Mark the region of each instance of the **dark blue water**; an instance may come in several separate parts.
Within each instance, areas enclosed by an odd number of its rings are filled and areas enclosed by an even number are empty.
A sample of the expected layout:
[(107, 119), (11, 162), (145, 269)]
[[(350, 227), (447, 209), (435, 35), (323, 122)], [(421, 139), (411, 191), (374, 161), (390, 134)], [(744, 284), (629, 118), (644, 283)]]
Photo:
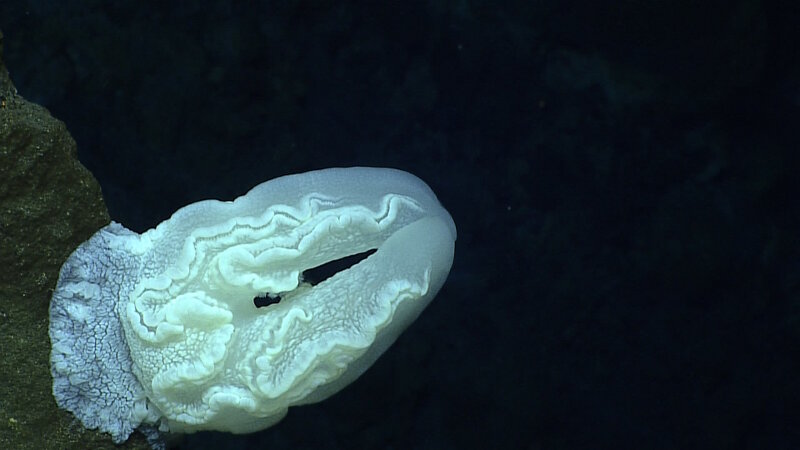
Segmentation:
[(540, 1), (496, 2), (270, 2), (233, 6), (226, 1), (145, 3), (133, 1), (3, 2), (0, 8), (6, 63), (19, 92), (65, 122), (78, 143), (79, 158), (99, 180), (112, 218), (139, 232), (154, 226), (184, 204), (207, 198), (230, 199), (275, 176), (332, 166), (388, 166), (410, 171), (427, 181), (453, 216), (459, 230), (454, 267), (445, 286), (426, 312), (361, 379), (325, 403), (293, 409), (279, 426), (247, 436), (206, 433), (186, 437), (179, 448), (391, 448), (398, 449), (527, 448), (799, 448), (800, 346), (800, 156), (800, 60), (797, 5), (793, 1), (619, 2)]

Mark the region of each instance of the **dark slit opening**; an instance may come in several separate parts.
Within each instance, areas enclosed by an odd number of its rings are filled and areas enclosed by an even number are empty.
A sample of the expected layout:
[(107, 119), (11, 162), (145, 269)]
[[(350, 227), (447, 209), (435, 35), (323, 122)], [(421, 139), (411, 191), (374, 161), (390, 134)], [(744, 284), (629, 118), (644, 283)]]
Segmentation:
[(377, 249), (370, 249), (370, 250), (335, 260), (307, 270), (302, 273), (303, 280), (308, 283), (314, 286), (324, 281), (342, 271), (346, 270), (375, 253)]

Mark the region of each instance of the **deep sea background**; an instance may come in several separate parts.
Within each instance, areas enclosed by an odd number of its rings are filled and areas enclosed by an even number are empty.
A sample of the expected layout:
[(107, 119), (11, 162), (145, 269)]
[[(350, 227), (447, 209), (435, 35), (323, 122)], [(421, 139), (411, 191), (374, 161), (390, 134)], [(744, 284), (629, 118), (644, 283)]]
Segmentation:
[(527, 0), (523, 1), (275, 2), (23, 1), (0, 2), (6, 64), (20, 93), (64, 121), (77, 141), (80, 159), (99, 180), (112, 218), (139, 233), (156, 225), (181, 206), (206, 198), (231, 199), (272, 177), (332, 166), (389, 166), (409, 171), (427, 181), (453, 216), (459, 231), (454, 267), (439, 296), (383, 357), (355, 383), (324, 403), (296, 408), (276, 427), (250, 435), (199, 433), (180, 440), (179, 449), (452, 449), (705, 448), (800, 449), (800, 181), (800, 3), (794, 0), (616, 1)]

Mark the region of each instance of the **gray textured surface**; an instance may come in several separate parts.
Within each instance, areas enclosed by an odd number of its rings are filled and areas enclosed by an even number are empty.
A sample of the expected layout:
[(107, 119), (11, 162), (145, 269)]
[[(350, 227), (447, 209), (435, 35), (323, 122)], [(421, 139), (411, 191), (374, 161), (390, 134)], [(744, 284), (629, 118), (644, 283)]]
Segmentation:
[(116, 443), (124, 442), (146, 415), (146, 402), (143, 390), (132, 370), (132, 362), (121, 325), (116, 313), (119, 285), (107, 280), (122, 280), (126, 271), (138, 271), (135, 260), (120, 257), (109, 246), (109, 240), (133, 233), (113, 222), (79, 247), (70, 257), (61, 270), (59, 281), (50, 306), (50, 337), (53, 344), (52, 369), (54, 380), (54, 394), (60, 407), (73, 412), (87, 428), (102, 430), (111, 434)]

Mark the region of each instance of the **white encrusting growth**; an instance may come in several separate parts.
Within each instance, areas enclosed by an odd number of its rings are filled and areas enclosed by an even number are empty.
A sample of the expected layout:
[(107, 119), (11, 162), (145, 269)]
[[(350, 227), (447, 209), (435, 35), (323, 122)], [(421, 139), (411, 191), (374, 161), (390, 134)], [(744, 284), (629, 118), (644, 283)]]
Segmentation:
[[(284, 177), (261, 184), (233, 202), (203, 201), (186, 206), (157, 227), (139, 235), (113, 222), (79, 247), (64, 265), (51, 304), (51, 368), (54, 379), (54, 394), (59, 406), (73, 412), (85, 426), (110, 433), (120, 443), (138, 426), (153, 437), (156, 431), (189, 432), (206, 429), (244, 433), (270, 427), (285, 415), (289, 406), (321, 401), (344, 387), (365, 371), (432, 299), (443, 284), (452, 263), (456, 230), (451, 218), (427, 186), (413, 175), (392, 169), (350, 168), (324, 170)], [(313, 286), (302, 281), (302, 272), (332, 261), (374, 249), (378, 250), (359, 263)], [(278, 295), (281, 301), (257, 309), (253, 298)]]

